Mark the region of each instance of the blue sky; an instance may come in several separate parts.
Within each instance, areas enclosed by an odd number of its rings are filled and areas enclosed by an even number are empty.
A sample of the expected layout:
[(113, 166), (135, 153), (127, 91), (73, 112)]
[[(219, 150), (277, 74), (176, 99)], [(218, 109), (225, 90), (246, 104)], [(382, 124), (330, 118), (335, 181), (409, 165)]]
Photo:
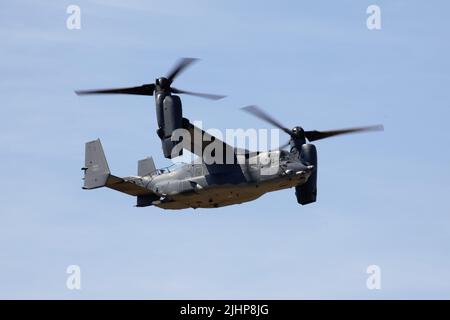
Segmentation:
[[(448, 203), (450, 172), (449, 100), (450, 56), (448, 13), (450, 6), (446, 1), (241, 1), (96, 1), (3, 1), (0, 5), (0, 119), (0, 154), (2, 169), (0, 216), (0, 298), (90, 298), (176, 298), (287, 298), (358, 298), (450, 298), (450, 212)], [(256, 103), (288, 125), (320, 130), (377, 123), (385, 124), (385, 133), (348, 136), (318, 142), (319, 158), (319, 202), (303, 207), (297, 204), (293, 189), (272, 193), (247, 204), (211, 210), (164, 211), (157, 208), (134, 208), (134, 198), (106, 189), (88, 192), (81, 190), (84, 142), (101, 137), (113, 174), (121, 175), (135, 174), (137, 160), (152, 154), (159, 167), (171, 164), (161, 156), (152, 98), (127, 96), (79, 98), (73, 93), (74, 89), (143, 84), (167, 72), (177, 59), (187, 55), (203, 59), (176, 80), (177, 88), (227, 94), (228, 98), (215, 102), (183, 96), (184, 115), (192, 120), (203, 120), (204, 128), (267, 128), (266, 124), (240, 111), (240, 107)], [(366, 27), (366, 8), (373, 3), (381, 6), (382, 30), (370, 32)], [(82, 7), (81, 30), (66, 30), (66, 7), (72, 3)], [(82, 268), (82, 291), (66, 289), (66, 267), (75, 264)], [(366, 289), (366, 267), (373, 264), (381, 266), (382, 290)]]

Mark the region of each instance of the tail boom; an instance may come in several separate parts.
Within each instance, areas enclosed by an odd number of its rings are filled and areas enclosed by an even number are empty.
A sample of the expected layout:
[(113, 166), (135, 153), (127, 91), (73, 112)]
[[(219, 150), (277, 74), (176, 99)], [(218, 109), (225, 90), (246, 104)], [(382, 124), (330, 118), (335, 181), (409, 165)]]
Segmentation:
[(112, 175), (111, 174), (102, 146), (101, 141), (98, 139), (86, 143), (85, 148), (85, 165), (82, 169), (84, 172), (84, 184), (82, 188), (87, 190), (105, 187), (134, 196), (139, 196), (154, 195), (153, 191), (144, 187), (141, 177), (127, 177), (123, 178)]

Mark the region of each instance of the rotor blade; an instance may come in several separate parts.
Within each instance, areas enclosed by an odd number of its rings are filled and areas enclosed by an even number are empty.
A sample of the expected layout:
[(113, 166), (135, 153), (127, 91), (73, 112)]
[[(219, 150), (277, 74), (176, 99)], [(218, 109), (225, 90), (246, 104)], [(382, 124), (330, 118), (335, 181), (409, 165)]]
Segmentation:
[(317, 130), (309, 131), (305, 131), (305, 135), (308, 140), (310, 141), (314, 141), (339, 135), (363, 132), (379, 131), (383, 131), (384, 127), (381, 125), (373, 125), (375, 126), (360, 127), (354, 128), (342, 129), (326, 131), (315, 131)]
[(136, 87), (116, 88), (109, 89), (87, 90), (81, 90), (76, 91), (74, 92), (78, 95), (102, 94), (126, 94), (141, 95), (145, 95), (152, 96), (155, 89), (155, 85), (153, 84), (144, 84), (144, 85)]
[(172, 93), (185, 94), (196, 96), (213, 100), (218, 100), (223, 98), (227, 96), (221, 95), (209, 94), (203, 93), (199, 93), (183, 90), (172, 87), (171, 88)]
[(196, 58), (183, 58), (178, 61), (178, 62), (173, 68), (167, 76), (167, 80), (168, 78), (170, 82), (173, 82), (174, 80), (178, 75), (181, 72), (187, 67), (198, 59)]
[(292, 131), (289, 129), (285, 127), (279, 122), (267, 114), (261, 109), (257, 106), (254, 105), (250, 106), (246, 106), (241, 109), (265, 121), (282, 130), (288, 134), (292, 136)]
[(281, 150), (285, 148), (290, 145), (290, 140), (286, 142), (280, 146), (279, 147), (278, 149)]
[(272, 151), (283, 150), (285, 148), (290, 145), (290, 140), (281, 145), (276, 148), (269, 150)]

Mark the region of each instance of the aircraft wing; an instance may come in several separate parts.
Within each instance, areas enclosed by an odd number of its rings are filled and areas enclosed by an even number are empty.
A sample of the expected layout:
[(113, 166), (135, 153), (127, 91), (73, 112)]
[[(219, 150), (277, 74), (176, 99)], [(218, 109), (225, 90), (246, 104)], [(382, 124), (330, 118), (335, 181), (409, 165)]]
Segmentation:
[(224, 160), (230, 159), (235, 161), (236, 157), (236, 154), (247, 154), (250, 152), (248, 150), (239, 148), (235, 148), (203, 130), (197, 127), (190, 123), (188, 119), (184, 118), (183, 121), (183, 128), (189, 131), (191, 139), (190, 138), (190, 143), (185, 143), (183, 146), (184, 148), (200, 157), (206, 158), (211, 154), (211, 150), (214, 149), (221, 152), (223, 156), (223, 162), (220, 164), (230, 163)]

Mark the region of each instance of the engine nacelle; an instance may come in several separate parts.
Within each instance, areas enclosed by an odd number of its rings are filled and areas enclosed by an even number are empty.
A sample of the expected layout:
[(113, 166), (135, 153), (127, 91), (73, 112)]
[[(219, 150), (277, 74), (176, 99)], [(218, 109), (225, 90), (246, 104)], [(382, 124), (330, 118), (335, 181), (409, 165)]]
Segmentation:
[(302, 161), (306, 164), (315, 166), (314, 172), (313, 172), (305, 183), (296, 187), (296, 195), (298, 203), (304, 205), (315, 202), (317, 195), (317, 152), (316, 147), (312, 144), (303, 144), (300, 149), (300, 157)]
[[(156, 111), (157, 117), (158, 127), (157, 133), (161, 140), (162, 144), (163, 153), (166, 158), (171, 158), (172, 148), (180, 142), (175, 142), (171, 141), (171, 138), (173, 131), (182, 128), (182, 106), (181, 99), (177, 96), (164, 93), (159, 93), (156, 98)], [(177, 156), (182, 154), (182, 149), (181, 151)]]

